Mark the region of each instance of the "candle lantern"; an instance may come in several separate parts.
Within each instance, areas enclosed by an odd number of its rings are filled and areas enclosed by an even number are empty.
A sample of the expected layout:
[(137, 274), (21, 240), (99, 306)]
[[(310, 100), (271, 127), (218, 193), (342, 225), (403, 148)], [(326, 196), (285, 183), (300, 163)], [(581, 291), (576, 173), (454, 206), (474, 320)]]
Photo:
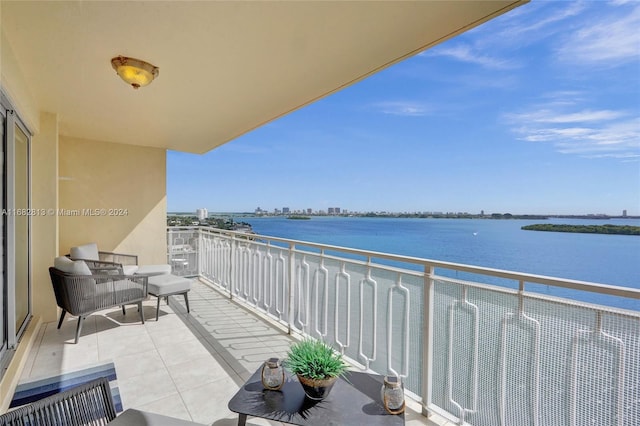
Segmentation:
[(278, 358), (270, 358), (263, 364), (261, 378), (262, 376), (262, 383), (265, 389), (272, 390), (279, 390), (283, 386), (285, 379), (285, 374), (283, 366)]
[(404, 388), (399, 378), (395, 376), (385, 376), (381, 392), (381, 398), (387, 412), (391, 414), (401, 414), (405, 409)]

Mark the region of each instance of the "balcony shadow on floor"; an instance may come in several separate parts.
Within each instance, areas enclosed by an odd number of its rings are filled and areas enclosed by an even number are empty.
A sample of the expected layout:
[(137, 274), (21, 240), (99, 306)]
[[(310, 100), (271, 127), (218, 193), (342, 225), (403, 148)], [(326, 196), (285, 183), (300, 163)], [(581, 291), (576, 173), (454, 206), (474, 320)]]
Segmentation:
[(170, 298), (170, 306), (177, 315), (194, 335), (198, 337), (214, 359), (216, 359), (225, 371), (238, 386), (242, 386), (245, 382), (266, 359), (273, 356), (283, 357), (285, 350), (294, 339), (276, 324), (265, 319), (259, 314), (255, 313), (240, 303), (230, 299), (227, 295), (203, 282), (198, 282), (189, 294), (191, 313), (187, 313), (181, 298)]

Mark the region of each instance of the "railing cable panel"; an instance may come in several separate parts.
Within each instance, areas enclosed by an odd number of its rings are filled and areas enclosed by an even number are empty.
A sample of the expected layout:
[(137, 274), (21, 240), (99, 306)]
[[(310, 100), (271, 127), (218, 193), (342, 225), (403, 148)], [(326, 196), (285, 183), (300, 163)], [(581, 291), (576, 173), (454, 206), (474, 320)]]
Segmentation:
[[(448, 374), (447, 385), (449, 402), (457, 408), (458, 412), (459, 424), (464, 424), (467, 415), (476, 413), (478, 405), (478, 350), (479, 340), (478, 306), (467, 300), (467, 286), (462, 288), (462, 300), (455, 300), (449, 307), (448, 354)], [(470, 350), (462, 352), (460, 346), (467, 346), (462, 342), (463, 336), (455, 340), (458, 321), (469, 329), (466, 334), (470, 334)]]
[(287, 283), (286, 279), (287, 275), (286, 270), (286, 260), (281, 251), (275, 261), (275, 296), (274, 294), (275, 302), (275, 311), (279, 319), (282, 320), (287, 304)]
[[(341, 353), (344, 354), (345, 349), (349, 347), (350, 343), (351, 325), (351, 277), (346, 271), (346, 265), (344, 261), (342, 263), (340, 271), (335, 278), (335, 294), (334, 317), (334, 338), (335, 342), (338, 346)], [(345, 336), (344, 340), (341, 339), (340, 334), (341, 323), (340, 316), (341, 306), (346, 313), (346, 320), (343, 327), (345, 330)], [(346, 293), (346, 300), (343, 300), (341, 296), (340, 284), (343, 279), (345, 281)]]
[(521, 303), (518, 313), (507, 313), (501, 322), (501, 331), (499, 365), (499, 395), (500, 425), (505, 426), (522, 425), (539, 426), (540, 357), (540, 322), (525, 313)]
[[(365, 368), (369, 369), (372, 362), (376, 361), (377, 351), (377, 293), (378, 289), (376, 280), (371, 277), (371, 267), (369, 266), (365, 277), (360, 282), (360, 307), (359, 311), (360, 315), (359, 322), (360, 326), (358, 340), (358, 356), (364, 361)], [(370, 355), (365, 354), (364, 346), (365, 340), (371, 342), (371, 350)], [(366, 320), (366, 306), (371, 306), (371, 323)], [(370, 324), (371, 328), (371, 334), (366, 339), (365, 332), (365, 324)], [(371, 299), (365, 298), (365, 290), (368, 286), (371, 290)]]
[(267, 313), (269, 312), (273, 302), (273, 289), (274, 285), (273, 268), (274, 263), (270, 245), (268, 245), (266, 249), (266, 253), (263, 259), (263, 273), (264, 297), (262, 301), (264, 307)]
[(625, 373), (625, 344), (623, 340), (605, 332), (602, 328), (602, 311), (596, 311), (596, 323), (593, 330), (582, 329), (577, 331), (573, 340), (571, 356), (570, 426), (577, 426), (589, 423), (601, 425), (622, 426), (629, 424), (625, 422), (624, 407)]
[(305, 332), (309, 332), (310, 301), (309, 276), (309, 265), (306, 260), (306, 256), (303, 255), (301, 261), (296, 267), (296, 277), (297, 287), (296, 291), (297, 295), (297, 310), (296, 323), (300, 325), (299, 329)]
[[(329, 296), (329, 271), (324, 265), (324, 258), (321, 256), (320, 264), (314, 273), (314, 287), (315, 291), (314, 304), (315, 321), (314, 328), (315, 333), (322, 339), (326, 338), (328, 331), (328, 318)], [(319, 294), (320, 286), (322, 289), (322, 295)], [(321, 283), (320, 279), (320, 274), (323, 278)], [(320, 315), (322, 312), (322, 322), (320, 319)], [(320, 304), (322, 304), (322, 309), (320, 309)], [(322, 323), (322, 329), (320, 326)]]
[[(409, 373), (409, 348), (410, 336), (409, 332), (410, 304), (410, 294), (409, 289), (402, 284), (402, 275), (398, 272), (396, 282), (388, 291), (387, 331), (387, 370), (392, 374), (398, 377), (406, 378)], [(404, 297), (404, 314), (401, 328), (399, 331), (404, 337), (400, 346), (401, 351), (395, 350), (395, 345), (393, 344), (394, 326), (393, 308), (394, 292), (398, 293)], [(393, 367), (393, 354), (398, 354), (399, 351), (402, 355), (399, 357), (402, 359), (400, 373)]]

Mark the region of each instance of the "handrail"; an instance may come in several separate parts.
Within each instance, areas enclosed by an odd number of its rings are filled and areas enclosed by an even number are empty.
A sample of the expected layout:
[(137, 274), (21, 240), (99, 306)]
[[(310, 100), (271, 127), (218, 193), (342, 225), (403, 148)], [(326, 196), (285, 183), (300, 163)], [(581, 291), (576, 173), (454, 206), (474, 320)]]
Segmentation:
[(521, 273), (505, 270), (421, 258), (352, 248), (291, 239), (232, 231), (208, 227), (188, 226), (190, 227), (167, 227), (168, 232), (183, 230), (197, 230), (236, 237), (250, 238), (254, 240), (265, 239), (271, 241), (277, 241), (288, 245), (312, 247), (319, 250), (343, 252), (368, 258), (374, 258), (419, 265), (428, 268), (441, 268), (476, 274), (485, 275), (517, 281), (555, 286), (569, 289), (616, 296), (640, 300), (640, 289), (568, 279), (563, 279), (555, 277), (525, 273)]

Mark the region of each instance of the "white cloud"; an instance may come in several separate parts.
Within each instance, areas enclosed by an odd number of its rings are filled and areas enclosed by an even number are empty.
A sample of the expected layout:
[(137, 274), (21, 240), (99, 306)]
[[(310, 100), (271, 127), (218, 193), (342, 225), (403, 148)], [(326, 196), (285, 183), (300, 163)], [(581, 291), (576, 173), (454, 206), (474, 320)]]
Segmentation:
[(372, 106), (383, 113), (387, 114), (405, 116), (426, 116), (433, 110), (427, 105), (422, 103), (406, 101), (388, 101), (386, 102), (382, 102), (376, 103)]
[(455, 59), (464, 62), (475, 64), (490, 69), (511, 69), (518, 68), (520, 65), (513, 61), (490, 56), (482, 53), (468, 45), (463, 44), (459, 44), (452, 47), (435, 49), (429, 53), (432, 56), (443, 56)]
[(615, 66), (625, 63), (640, 60), (640, 6), (635, 6), (629, 13), (627, 6), (622, 10), (612, 9), (618, 13), (600, 14), (591, 20), (585, 20), (579, 28), (573, 32), (563, 45), (557, 51), (560, 61), (584, 64), (592, 64), (610, 66)]
[[(563, 3), (537, 3), (535, 7), (528, 7), (526, 4), (522, 9), (523, 14), (513, 15), (512, 19), (505, 21), (505, 29), (499, 33), (500, 38), (515, 41), (514, 36), (519, 38), (523, 36), (537, 38), (549, 36), (548, 26), (554, 26), (556, 32), (559, 27), (557, 23), (574, 17), (581, 14), (585, 9), (585, 3), (580, 1), (574, 1)], [(531, 19), (532, 14), (536, 14), (536, 19)], [(541, 14), (540, 9), (546, 10)], [(546, 16), (540, 20), (539, 16)], [(557, 5), (562, 8), (556, 9)]]
[(543, 123), (574, 123), (595, 122), (611, 120), (619, 118), (628, 114), (620, 111), (604, 110), (595, 111), (587, 110), (562, 114), (557, 111), (546, 109), (542, 109), (528, 115), (527, 120)]
[[(439, 56), (451, 58), (462, 62), (474, 64), (490, 70), (511, 70), (524, 67), (527, 59), (520, 56), (517, 52), (524, 46), (533, 44), (542, 39), (551, 37), (565, 30), (565, 25), (558, 22), (571, 19), (581, 14), (585, 8), (584, 2), (549, 2), (531, 3), (518, 8), (486, 24), (477, 27), (471, 30), (467, 34), (420, 54), (420, 56)], [(465, 43), (460, 40), (469, 40), (469, 35), (474, 42)]]
[[(634, 117), (630, 112), (622, 110), (599, 110), (579, 109), (568, 101), (565, 105), (547, 104), (536, 106), (525, 112), (505, 116), (513, 131), (519, 135), (519, 139), (530, 142), (553, 144), (557, 151), (564, 154), (573, 154), (591, 158), (599, 158), (606, 157), (624, 159), (640, 159), (640, 117)], [(567, 105), (576, 109), (572, 111), (568, 109)]]

